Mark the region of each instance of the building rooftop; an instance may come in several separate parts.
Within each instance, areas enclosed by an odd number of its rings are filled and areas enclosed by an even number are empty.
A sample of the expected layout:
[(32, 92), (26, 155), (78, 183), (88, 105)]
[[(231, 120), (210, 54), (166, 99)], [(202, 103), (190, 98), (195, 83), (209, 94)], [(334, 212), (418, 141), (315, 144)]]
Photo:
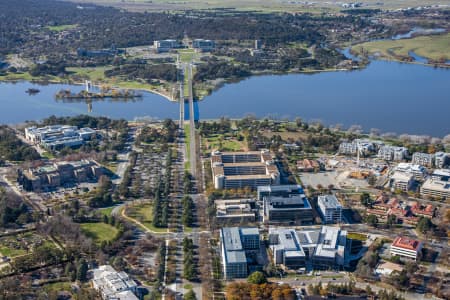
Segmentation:
[(345, 246), (347, 231), (341, 231), (340, 228), (328, 226), (322, 226), (320, 233), (319, 240), (316, 248), (315, 255), (322, 257), (331, 257), (329, 258), (335, 257), (337, 251), (342, 250), (343, 252)]
[(305, 253), (301, 245), (301, 241), (300, 241), (298, 236), (294, 229), (278, 228), (270, 230), (269, 235), (277, 237), (277, 243), (271, 246), (276, 249), (281, 249), (285, 251), (285, 257), (292, 257), (305, 256)]
[(424, 189), (433, 190), (437, 191), (450, 193), (450, 182), (446, 181), (439, 180), (427, 179), (423, 184), (421, 188), (422, 190)]
[(288, 197), (276, 196), (267, 196), (263, 198), (267, 203), (270, 210), (285, 210), (306, 209), (310, 209), (311, 206), (308, 200), (304, 194), (295, 194)]
[(333, 195), (321, 195), (323, 196), (319, 196), (318, 199), (319, 204), (322, 204), (325, 208), (334, 209), (338, 208), (342, 208), (342, 206), (337, 198)]
[(419, 248), (421, 244), (421, 242), (417, 240), (412, 239), (405, 237), (397, 237), (392, 244), (392, 246), (404, 249), (409, 250), (417, 251)]
[(266, 186), (258, 186), (257, 191), (260, 192), (274, 192), (285, 191), (291, 193), (302, 194), (303, 192), (302, 186), (298, 185), (268, 185)]
[(391, 179), (396, 180), (394, 181), (398, 181), (409, 182), (411, 179), (412, 181), (412, 175), (403, 172), (395, 171), (393, 175), (392, 174)]

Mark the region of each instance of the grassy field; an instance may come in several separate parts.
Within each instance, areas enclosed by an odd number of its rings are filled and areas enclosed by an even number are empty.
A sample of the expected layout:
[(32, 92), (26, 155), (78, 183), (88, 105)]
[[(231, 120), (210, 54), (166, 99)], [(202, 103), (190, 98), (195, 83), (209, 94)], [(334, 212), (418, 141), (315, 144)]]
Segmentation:
[(224, 138), (221, 142), (220, 139), (220, 135), (210, 135), (206, 140), (207, 147), (208, 152), (209, 152), (215, 149), (219, 149), (223, 151), (241, 151), (245, 149), (244, 145), (240, 142), (234, 139), (226, 139)]
[(118, 232), (118, 229), (108, 224), (102, 223), (82, 223), (81, 226), (82, 231), (89, 237), (93, 239), (97, 244), (99, 244), (103, 241), (110, 241), (114, 240)]
[(68, 66), (67, 71), (72, 73), (72, 75), (76, 75), (82, 77), (88, 78), (92, 81), (104, 81), (105, 77), (104, 72), (107, 70), (111, 69), (113, 67), (84, 67), (86, 68), (78, 67), (69, 67)]
[(185, 170), (190, 170), (190, 150), (189, 152), (190, 146), (190, 127), (187, 123), (185, 126), (184, 124), (184, 129), (185, 141), (187, 152), (186, 150), (187, 161), (185, 164)]
[(194, 59), (195, 55), (195, 51), (192, 49), (182, 49), (177, 52), (179, 53), (181, 62), (188, 63), (189, 63)]
[(347, 236), (347, 238), (351, 239), (356, 240), (364, 241), (367, 240), (368, 236), (365, 234), (358, 233), (354, 232), (349, 232)]
[(153, 218), (153, 209), (151, 204), (147, 203), (145, 204), (138, 205), (128, 208), (127, 207), (126, 214), (127, 216), (138, 221), (144, 225), (145, 229), (156, 232), (167, 232), (167, 228), (160, 228), (154, 227), (152, 222)]
[(77, 27), (77, 24), (69, 24), (71, 25), (67, 25), (51, 26), (46, 26), (46, 28), (52, 31), (59, 32)]
[(369, 42), (354, 46), (352, 49), (359, 53), (363, 51), (373, 55), (373, 54), (377, 54), (386, 59), (397, 59), (401, 56), (406, 57), (411, 50), (418, 55), (424, 57), (435, 60), (443, 59), (448, 60), (450, 59), (450, 32), (449, 34), (422, 36), (410, 39), (392, 40)]
[(0, 252), (1, 256), (15, 257), (21, 255), (28, 253), (25, 250), (21, 249), (15, 249), (4, 246), (0, 246)]
[(115, 207), (116, 206), (112, 206), (110, 207), (99, 209), (99, 211), (101, 214), (102, 215), (111, 216), (112, 211)]
[[(149, 0), (78, 0), (75, 2), (93, 2), (99, 4), (118, 7), (134, 11), (177, 11), (189, 9), (218, 9), (222, 8), (235, 9), (245, 11), (280, 12), (295, 12), (300, 11), (314, 13), (321, 13), (332, 10), (336, 11), (342, 9), (340, 2), (336, 3), (328, 0), (320, 0), (314, 1), (314, 4), (305, 4), (304, 2), (271, 0), (259, 1), (261, 0), (230, 0), (226, 1), (216, 0), (176, 0), (172, 1), (160, 0), (147, 1)], [(379, 0), (366, 0), (364, 3), (366, 8), (392, 9), (410, 7), (424, 6), (429, 5), (442, 4), (442, 1), (436, 0), (389, 0), (380, 2)]]
[(47, 292), (55, 291), (58, 292), (62, 291), (66, 291), (70, 292), (72, 290), (70, 282), (57, 282), (53, 283), (49, 283), (42, 286), (43, 290)]

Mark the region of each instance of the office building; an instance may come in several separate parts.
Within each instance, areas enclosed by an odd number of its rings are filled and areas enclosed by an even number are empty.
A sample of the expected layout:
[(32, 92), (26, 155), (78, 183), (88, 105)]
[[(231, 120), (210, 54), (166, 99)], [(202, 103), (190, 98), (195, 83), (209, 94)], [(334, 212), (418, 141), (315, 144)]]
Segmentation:
[(313, 217), (312, 208), (308, 200), (304, 194), (296, 194), (298, 195), (278, 196), (266, 196), (263, 198), (264, 222), (279, 223), (286, 223), (300, 225), (313, 224)]
[(220, 231), (221, 250), (222, 262), (224, 278), (227, 280), (237, 278), (245, 278), (249, 275), (248, 256), (251, 252), (259, 251), (260, 244), (260, 240), (258, 228), (223, 227)]
[(422, 165), (423, 166), (430, 167), (430, 168), (434, 166), (435, 158), (434, 154), (423, 153), (419, 152), (415, 152), (412, 156), (412, 164)]
[(437, 199), (450, 199), (450, 181), (446, 181), (433, 179), (427, 179), (423, 184), (420, 189), (420, 193), (422, 197), (429, 197)]
[(38, 128), (34, 126), (25, 129), (25, 138), (31, 142), (38, 144), (47, 149), (52, 150), (59, 150), (65, 147), (77, 147), (82, 145), (85, 141), (89, 140), (96, 135), (95, 129), (87, 128), (83, 128), (79, 129), (75, 126), (61, 125), (52, 125)]
[(269, 245), (273, 252), (275, 264), (283, 264), (288, 268), (297, 268), (305, 265), (309, 265), (316, 269), (341, 269), (345, 264), (345, 259), (348, 251), (347, 246), (347, 232), (336, 227), (322, 226), (320, 229), (297, 231), (293, 229), (275, 228), (269, 230)]
[(134, 294), (137, 292), (137, 286), (136, 282), (129, 277), (127, 273), (123, 272), (118, 272), (113, 269), (110, 265), (102, 265), (92, 271), (93, 274), (92, 285), (95, 290), (99, 292), (103, 300), (136, 300), (140, 299)]
[(407, 158), (408, 154), (408, 152), (407, 148), (403, 147), (389, 146), (383, 146), (379, 149), (378, 153), (378, 157), (387, 161), (401, 161)]
[(324, 222), (325, 224), (334, 223), (340, 223), (342, 219), (342, 206), (336, 197), (337, 196), (331, 195), (322, 195), (318, 197), (318, 206)]
[(172, 39), (167, 39), (165, 40), (158, 40), (154, 41), (153, 46), (154, 50), (158, 53), (167, 52), (172, 51), (170, 50), (181, 48), (181, 44), (176, 40)]
[(195, 39), (192, 44), (193, 48), (197, 51), (204, 52), (208, 52), (214, 50), (215, 46), (215, 42), (211, 40), (199, 39)]
[(212, 173), (214, 181), (214, 185), (216, 189), (248, 188), (255, 189), (259, 186), (274, 184), (279, 184), (280, 176), (278, 168), (269, 151), (267, 150), (261, 150), (263, 151), (239, 152), (221, 152), (217, 151), (213, 152), (211, 157)]
[(299, 238), (296, 231), (294, 229), (282, 228), (277, 228), (275, 229), (270, 229), (268, 238), (269, 242), (269, 247), (271, 248), (273, 255), (273, 260), (276, 265), (282, 264), (287, 268), (291, 269), (295, 269), (306, 266), (307, 257), (302, 247), (301, 247)]
[(393, 242), (390, 248), (390, 253), (393, 257), (395, 255), (415, 260), (416, 261), (420, 256), (423, 245), (424, 244), (420, 241), (416, 240), (405, 237), (397, 237)]
[(103, 168), (94, 161), (90, 160), (83, 160), (79, 161), (73, 161), (69, 162), (65, 161), (55, 162), (55, 163), (25, 170), (18, 170), (18, 181), (26, 191), (40, 191), (57, 188), (67, 183), (78, 183), (85, 182), (91, 179), (97, 179), (104, 173)]
[(396, 171), (391, 177), (390, 180), (389, 186), (394, 190), (398, 190), (406, 192), (410, 190), (412, 187), (414, 183), (414, 175)]
[(299, 185), (268, 185), (264, 186), (258, 186), (257, 191), (257, 200), (259, 201), (263, 201), (264, 197), (268, 196), (283, 197), (289, 197), (293, 195), (300, 195), (304, 194), (304, 192), (303, 188)]
[(216, 221), (220, 224), (233, 224), (255, 222), (257, 209), (256, 206), (256, 199), (229, 199), (225, 200), (215, 200), (216, 212)]
[(436, 152), (435, 155), (435, 159), (434, 164), (436, 168), (445, 168), (445, 167), (450, 165), (450, 153), (438, 152)]

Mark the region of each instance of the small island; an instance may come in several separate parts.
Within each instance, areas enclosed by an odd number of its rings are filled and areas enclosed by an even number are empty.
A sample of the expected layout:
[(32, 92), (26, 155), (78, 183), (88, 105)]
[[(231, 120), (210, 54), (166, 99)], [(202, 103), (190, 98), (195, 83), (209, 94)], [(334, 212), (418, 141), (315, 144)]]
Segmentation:
[(56, 93), (55, 98), (58, 99), (90, 99), (121, 98), (129, 99), (141, 97), (143, 95), (132, 90), (121, 90), (115, 89), (107, 90), (103, 90), (99, 92), (92, 92), (87, 90), (83, 90), (77, 93), (75, 93), (67, 89), (63, 89)]

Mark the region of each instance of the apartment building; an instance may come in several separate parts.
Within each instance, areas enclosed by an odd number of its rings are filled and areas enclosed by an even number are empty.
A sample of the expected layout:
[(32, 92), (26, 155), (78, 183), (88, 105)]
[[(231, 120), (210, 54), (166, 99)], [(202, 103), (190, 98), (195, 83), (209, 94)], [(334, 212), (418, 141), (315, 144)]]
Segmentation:
[(410, 190), (412, 187), (414, 183), (414, 176), (411, 174), (396, 171), (392, 176), (391, 175), (389, 186), (394, 190), (398, 190), (406, 192)]
[(430, 197), (440, 199), (450, 199), (450, 181), (447, 181), (429, 178), (423, 184), (420, 189), (420, 193), (422, 197)]
[(419, 152), (415, 152), (412, 156), (412, 164), (422, 165), (423, 166), (430, 167), (430, 168), (434, 166), (435, 159), (435, 155), (433, 154), (423, 153)]
[(415, 180), (420, 181), (421, 181), (426, 177), (427, 173), (427, 169), (421, 165), (417, 164), (407, 163), (399, 163), (395, 169), (395, 171), (409, 175), (413, 176)]
[(378, 152), (378, 157), (387, 161), (401, 161), (406, 159), (408, 155), (408, 151), (406, 147), (388, 146), (381, 146)]
[(434, 164), (436, 168), (443, 168), (450, 165), (450, 153), (438, 152), (436, 152), (435, 155), (435, 159)]

